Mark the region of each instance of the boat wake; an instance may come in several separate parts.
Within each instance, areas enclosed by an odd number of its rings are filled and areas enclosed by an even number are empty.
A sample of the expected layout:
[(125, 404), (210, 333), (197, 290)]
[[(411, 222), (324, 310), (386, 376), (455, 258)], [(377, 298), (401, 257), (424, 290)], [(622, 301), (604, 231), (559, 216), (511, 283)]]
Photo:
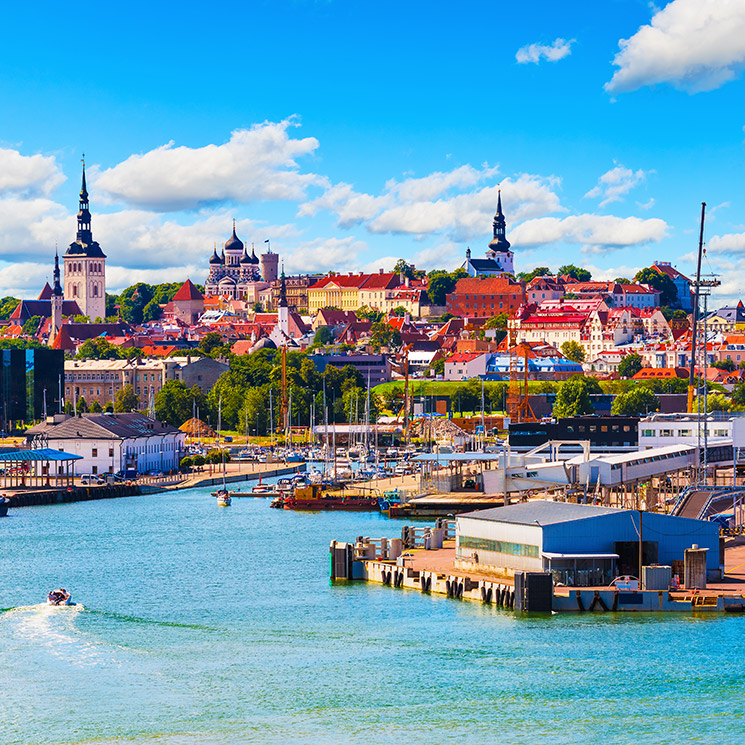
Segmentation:
[(23, 639), (26, 644), (29, 642), (46, 653), (47, 659), (58, 661), (67, 665), (82, 666), (119, 664), (113, 648), (100, 642), (95, 636), (79, 628), (80, 619), (86, 611), (84, 605), (51, 606), (46, 603), (35, 605), (7, 609), (0, 614), (0, 632), (4, 637)]

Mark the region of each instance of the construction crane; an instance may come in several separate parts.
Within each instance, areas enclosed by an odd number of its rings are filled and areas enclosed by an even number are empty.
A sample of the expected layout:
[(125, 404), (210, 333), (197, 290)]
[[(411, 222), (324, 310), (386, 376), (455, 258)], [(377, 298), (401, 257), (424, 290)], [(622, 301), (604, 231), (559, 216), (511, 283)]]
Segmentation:
[[(517, 344), (517, 319), (509, 325), (508, 340), (509, 368), (509, 384), (507, 400), (507, 409), (510, 422), (529, 422), (536, 421), (535, 415), (530, 405), (528, 390), (528, 359), (530, 348), (528, 344), (524, 342)], [(523, 360), (523, 369), (521, 373), (518, 363), (520, 355)]]

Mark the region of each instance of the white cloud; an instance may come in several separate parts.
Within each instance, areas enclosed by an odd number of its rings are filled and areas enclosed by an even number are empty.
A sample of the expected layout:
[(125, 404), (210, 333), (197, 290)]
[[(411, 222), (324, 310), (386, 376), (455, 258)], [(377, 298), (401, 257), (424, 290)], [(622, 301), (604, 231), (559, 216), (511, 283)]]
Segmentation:
[(653, 15), (650, 24), (642, 26), (631, 38), (619, 40), (620, 51), (614, 57), (614, 64), (619, 68), (604, 88), (611, 93), (630, 91), (658, 83), (669, 83), (675, 87), (692, 93), (716, 89), (737, 76), (745, 62), (745, 3), (741, 0), (674, 0)]
[(566, 40), (558, 37), (554, 42), (549, 45), (535, 43), (524, 46), (519, 49), (516, 54), (516, 61), (521, 64), (530, 63), (538, 64), (542, 58), (551, 62), (555, 62), (571, 54), (571, 45), (576, 40)]
[(298, 217), (312, 216), (322, 209), (337, 213), (338, 219), (337, 225), (342, 228), (349, 228), (372, 218), (385, 206), (392, 203), (391, 195), (386, 195), (378, 197), (368, 194), (356, 192), (351, 185), (343, 182), (329, 187), (320, 197), (300, 205), (298, 211)]
[(644, 219), (633, 217), (624, 218), (589, 214), (582, 214), (563, 218), (545, 217), (523, 222), (514, 229), (511, 235), (512, 243), (521, 247), (538, 246), (556, 243), (581, 244), (583, 253), (602, 253), (623, 247), (635, 246), (658, 241), (666, 236), (668, 227), (664, 221), (658, 218)]
[(646, 211), (650, 209), (654, 206), (656, 202), (655, 198), (651, 197), (647, 202), (643, 203), (638, 202), (636, 203), (639, 208)]
[(601, 176), (596, 186), (585, 194), (585, 198), (603, 198), (599, 205), (601, 207), (619, 200), (634, 187), (644, 180), (647, 174), (641, 168), (635, 172), (619, 164)]
[(736, 254), (745, 253), (745, 232), (741, 233), (736, 233), (713, 236), (707, 243), (707, 253), (728, 254)]
[(366, 243), (351, 236), (341, 238), (320, 238), (300, 243), (291, 249), (283, 250), (279, 249), (287, 273), (308, 272), (324, 272), (332, 269), (336, 271), (346, 271), (359, 267), (359, 256), (367, 251)]
[(288, 134), (288, 129), (299, 124), (292, 118), (277, 123), (265, 122), (247, 129), (234, 130), (228, 143), (195, 148), (176, 146), (172, 142), (140, 155), (133, 155), (112, 168), (103, 170), (95, 176), (95, 186), (104, 191), (109, 200), (122, 201), (145, 209), (167, 211), (187, 210), (227, 202), (249, 202), (259, 200), (299, 200), (305, 198), (307, 188), (313, 184), (324, 183), (324, 179), (312, 173), (301, 173), (296, 158), (313, 153), (319, 145), (317, 138), (292, 139)]
[(31, 156), (24, 156), (17, 150), (0, 148), (0, 194), (4, 193), (47, 196), (66, 180), (58, 165), (54, 156), (45, 156), (38, 154)]

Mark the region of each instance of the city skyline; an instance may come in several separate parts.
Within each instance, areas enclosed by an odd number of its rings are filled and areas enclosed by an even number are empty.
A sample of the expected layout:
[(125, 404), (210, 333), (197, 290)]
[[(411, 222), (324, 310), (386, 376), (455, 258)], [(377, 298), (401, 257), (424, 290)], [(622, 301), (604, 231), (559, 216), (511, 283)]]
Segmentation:
[[(5, 31), (0, 94), (7, 110), (0, 140), (0, 260), (2, 295), (31, 296), (52, 274), (55, 241), (63, 248), (74, 237), (81, 154), (86, 151), (94, 232), (108, 256), (107, 284), (113, 291), (134, 283), (205, 279), (212, 245), (229, 239), (233, 217), (242, 241), (280, 253), (288, 272), (376, 270), (403, 258), (424, 269), (453, 269), (464, 261), (467, 246), (477, 258), (486, 252), (499, 187), (517, 271), (574, 262), (588, 267), (598, 279), (625, 276), (657, 259), (671, 262), (687, 274), (693, 271), (701, 201), (708, 202), (706, 271), (722, 274), (718, 302), (739, 298), (738, 272), (745, 267), (745, 228), (742, 216), (744, 11), (737, 3), (676, 0), (657, 10), (640, 1), (617, 1), (598, 7), (586, 2), (560, 9), (542, 1), (520, 8), (472, 2), (450, 19), (446, 4), (378, 4), (374, 9), (337, 2), (241, 6), (228, 4), (220, 18), (197, 16), (189, 3), (178, 17), (153, 8), (146, 28), (137, 25), (137, 9), (124, 19), (103, 8), (88, 12), (82, 32), (59, 8), (47, 7), (50, 21), (39, 28), (39, 52), (31, 63), (20, 52), (21, 37)], [(8, 29), (30, 23), (27, 9), (11, 8)], [(66, 44), (77, 35), (85, 49), (72, 60)], [(296, 16), (290, 29), (280, 23), (288, 9)], [(251, 35), (232, 31), (239, 23), (250, 23)]]

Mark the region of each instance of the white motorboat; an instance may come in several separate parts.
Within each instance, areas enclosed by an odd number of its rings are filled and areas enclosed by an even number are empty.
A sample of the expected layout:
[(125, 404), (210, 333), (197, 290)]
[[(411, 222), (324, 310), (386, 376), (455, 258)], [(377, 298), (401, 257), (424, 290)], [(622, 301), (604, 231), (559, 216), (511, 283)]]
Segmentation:
[(71, 594), (63, 588), (58, 588), (58, 589), (50, 591), (47, 597), (47, 604), (53, 606), (62, 606), (71, 604)]

